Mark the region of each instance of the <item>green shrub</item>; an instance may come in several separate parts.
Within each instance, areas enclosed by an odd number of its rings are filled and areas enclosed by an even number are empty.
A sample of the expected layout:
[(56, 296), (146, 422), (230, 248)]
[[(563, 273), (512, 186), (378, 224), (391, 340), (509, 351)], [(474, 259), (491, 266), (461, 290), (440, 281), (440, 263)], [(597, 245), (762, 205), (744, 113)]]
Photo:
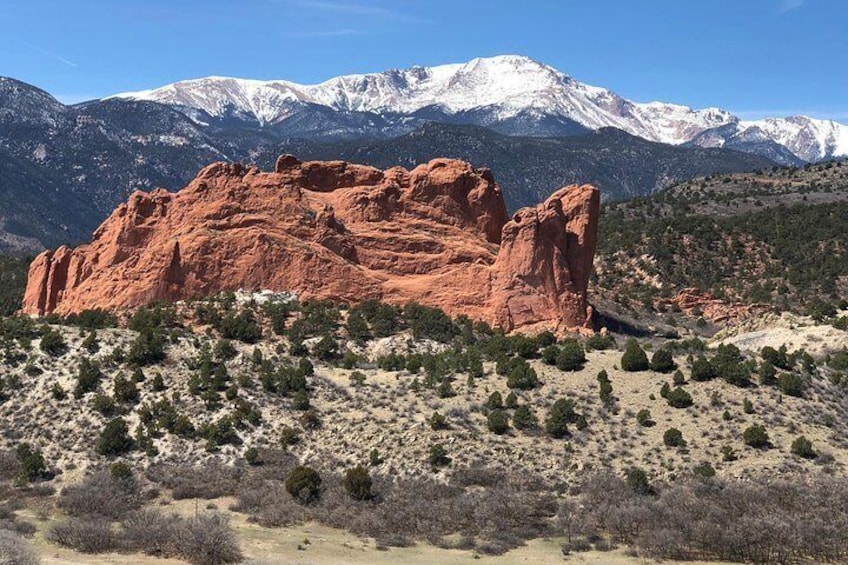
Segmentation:
[(759, 367), (758, 374), (760, 383), (767, 386), (775, 384), (776, 382), (777, 371), (774, 365), (768, 361), (763, 361)]
[(238, 352), (229, 339), (218, 339), (213, 350), (213, 354), (218, 360), (224, 361), (232, 359), (237, 356)]
[(576, 371), (581, 369), (586, 361), (585, 352), (579, 342), (575, 339), (566, 339), (562, 343), (556, 358), (556, 365), (559, 370), (564, 371)]
[(17, 458), (21, 466), (21, 470), (19, 474), (19, 480), (27, 482), (33, 482), (37, 480), (50, 478), (42, 452), (38, 449), (33, 447), (27, 443), (22, 443), (17, 446), (16, 453)]
[(303, 504), (309, 504), (317, 501), (320, 496), (320, 487), (322, 483), (322, 479), (317, 471), (307, 466), (297, 466), (291, 471), (286, 480), (285, 486), (288, 493)]
[(669, 406), (676, 408), (687, 408), (693, 405), (693, 401), (691, 396), (687, 391), (680, 387), (677, 387), (667, 393), (666, 399)]
[(686, 447), (686, 442), (683, 438), (681, 431), (675, 428), (670, 428), (665, 431), (663, 437), (663, 443), (668, 447)]
[(585, 347), (587, 351), (612, 349), (616, 345), (614, 337), (610, 335), (603, 336), (598, 333), (594, 334), (585, 341)]
[(507, 414), (501, 409), (494, 409), (489, 412), (487, 416), (487, 428), (493, 433), (497, 435), (501, 435), (507, 432), (509, 428), (509, 424)]
[(136, 384), (133, 380), (126, 379), (120, 372), (114, 379), (114, 392), (113, 394), (115, 401), (121, 404), (135, 404), (139, 402), (140, 394)]
[(129, 430), (126, 422), (121, 418), (115, 418), (106, 424), (99, 437), (97, 445), (97, 451), (100, 455), (107, 456), (114, 456), (123, 454), (132, 450), (134, 446), (134, 442), (128, 435)]
[(511, 348), (515, 354), (525, 359), (530, 359), (536, 357), (538, 350), (538, 344), (536, 339), (520, 334), (511, 337), (510, 340)]
[(559, 354), (559, 348), (555, 345), (551, 345), (544, 348), (542, 352), (542, 359), (545, 364), (550, 365), (556, 365), (557, 358)]
[(83, 341), (81, 345), (83, 349), (92, 354), (96, 353), (100, 348), (96, 333), (93, 329)]
[(366, 378), (365, 372), (357, 371), (353, 371), (349, 376), (349, 380), (352, 386), (356, 387), (360, 387), (364, 385)]
[(446, 420), (445, 416), (436, 411), (430, 416), (429, 422), (431, 429), (435, 431), (446, 429), (449, 427)]
[(96, 391), (103, 377), (102, 373), (98, 364), (92, 361), (86, 357), (82, 357), (78, 366), (76, 384), (74, 391), (74, 397), (78, 399), (87, 393)]
[(770, 440), (764, 425), (752, 425), (744, 430), (743, 435), (743, 439), (745, 444), (758, 449), (767, 448), (770, 444)]
[(140, 366), (145, 366), (161, 362), (166, 358), (164, 337), (160, 330), (147, 328), (142, 330), (132, 343), (126, 359), (128, 363)]
[(649, 369), (649, 362), (646, 354), (636, 340), (632, 339), (627, 342), (626, 349), (621, 360), (621, 369), (628, 372), (644, 371)]
[(67, 396), (66, 392), (62, 386), (57, 383), (54, 383), (51, 388), (51, 395), (55, 400), (60, 401), (64, 400)]
[(254, 447), (250, 447), (244, 451), (244, 459), (249, 465), (254, 466), (261, 464), (261, 460), (258, 449)]
[(372, 500), (373, 496), (371, 491), (372, 487), (372, 480), (367, 470), (361, 464), (347, 470), (343, 479), (343, 486), (350, 497), (355, 500), (362, 501)]
[(428, 461), (431, 466), (435, 468), (444, 467), (451, 463), (451, 458), (447, 455), (447, 451), (442, 444), (435, 444), (429, 449)]
[(650, 369), (657, 372), (664, 373), (668, 373), (674, 370), (676, 366), (671, 351), (664, 348), (656, 351), (653, 355), (650, 364)]
[(500, 409), (504, 407), (502, 396), (500, 392), (494, 390), (490, 395), (486, 403), (486, 407), (491, 410)]
[(119, 411), (113, 398), (104, 394), (96, 394), (92, 400), (92, 408), (105, 417), (110, 418), (117, 414)]
[(601, 370), (596, 377), (599, 384), (599, 398), (604, 404), (608, 406), (612, 403), (613, 399), (612, 395), (613, 389), (607, 373), (605, 370)]
[(160, 392), (166, 390), (166, 386), (163, 378), (161, 374), (157, 372), (154, 376), (151, 383), (151, 389), (155, 392)]
[(692, 380), (701, 382), (711, 380), (717, 377), (715, 368), (709, 360), (705, 356), (700, 356), (694, 361), (691, 376)]
[(747, 414), (753, 414), (754, 412), (754, 408), (752, 403), (749, 398), (745, 397), (743, 400), (743, 411)]
[(716, 471), (709, 462), (704, 462), (694, 467), (693, 472), (695, 476), (700, 478), (707, 479), (714, 477), (716, 475)]
[(639, 495), (648, 495), (652, 493), (652, 491), (647, 474), (644, 470), (636, 467), (632, 467), (626, 471), (626, 482), (633, 492)]
[(534, 429), (537, 425), (537, 419), (528, 405), (520, 405), (515, 410), (513, 417), (513, 425), (517, 430), (530, 429)]
[(280, 433), (280, 443), (284, 449), (296, 444), (300, 441), (300, 433), (296, 429), (289, 426), (283, 426)]
[(807, 459), (814, 459), (817, 455), (813, 447), (812, 442), (803, 436), (799, 436), (791, 443), (791, 453), (797, 456)]
[(237, 314), (230, 314), (224, 317), (220, 323), (220, 329), (222, 336), (226, 339), (232, 339), (251, 344), (256, 343), (262, 336), (260, 328), (256, 320), (255, 316), (251, 310), (244, 310)]
[(413, 333), (414, 339), (430, 339), (444, 343), (448, 343), (459, 334), (459, 330), (447, 314), (439, 309), (423, 306), (412, 301), (404, 307), (403, 314)]
[(561, 398), (554, 402), (549, 411), (549, 414), (545, 422), (545, 427), (546, 431), (551, 437), (559, 439), (565, 437), (569, 434), (567, 425), (576, 422), (578, 417), (574, 409), (574, 401), (566, 398)]
[(61, 333), (56, 330), (48, 328), (42, 335), (39, 346), (41, 350), (51, 356), (57, 357), (62, 355), (68, 350), (67, 345)]
[(647, 409), (641, 409), (637, 414), (636, 419), (639, 424), (644, 427), (649, 427), (655, 424), (652, 419), (650, 411)]
[(785, 394), (798, 397), (802, 396), (804, 385), (802, 377), (795, 373), (781, 373), (778, 379), (778, 388)]
[(506, 374), (507, 376), (507, 386), (513, 389), (528, 390), (537, 387), (539, 383), (537, 375), (535, 371), (526, 360), (517, 357), (509, 360), (507, 364)]

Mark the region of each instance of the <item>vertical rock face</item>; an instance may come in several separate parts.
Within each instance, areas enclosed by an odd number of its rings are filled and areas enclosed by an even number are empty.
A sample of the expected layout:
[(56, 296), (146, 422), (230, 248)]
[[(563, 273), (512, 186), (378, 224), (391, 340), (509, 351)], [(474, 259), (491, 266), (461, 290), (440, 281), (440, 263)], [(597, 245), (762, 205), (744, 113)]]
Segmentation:
[(597, 234), (600, 203), (599, 192), (593, 187), (585, 185), (562, 188), (537, 207), (520, 209), (502, 230), (502, 244), (494, 267), (493, 302), (495, 323), (506, 331), (555, 321), (561, 326), (571, 327), (588, 321), (586, 291), (591, 273)]
[(302, 162), (291, 156), (282, 156), (270, 174), (236, 164), (215, 163), (203, 169), (187, 187), (173, 194), (161, 189), (149, 193), (135, 192), (96, 230), (90, 244), (44, 252), (32, 262), (22, 311), (29, 314), (69, 313), (95, 308), (118, 311), (135, 308), (152, 300), (176, 300), (238, 289), (295, 291), (303, 298), (321, 298), (352, 302), (373, 298), (401, 304), (412, 300), (497, 325), (508, 331), (536, 326), (560, 329), (579, 327), (586, 323), (586, 292), (594, 255), (599, 207), (598, 190), (588, 186), (563, 188), (538, 207), (522, 209), (509, 221), (500, 189), (490, 172), (459, 161), (438, 159), (409, 171), (398, 167), (384, 171), (343, 162)]

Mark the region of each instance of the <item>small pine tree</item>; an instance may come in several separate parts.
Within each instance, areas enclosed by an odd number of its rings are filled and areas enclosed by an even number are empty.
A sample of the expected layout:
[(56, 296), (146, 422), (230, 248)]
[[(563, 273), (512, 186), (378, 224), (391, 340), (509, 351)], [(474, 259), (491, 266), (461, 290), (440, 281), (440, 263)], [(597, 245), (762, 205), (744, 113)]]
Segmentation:
[(537, 419), (528, 405), (521, 405), (516, 408), (513, 417), (513, 425), (517, 430), (532, 429), (537, 426)]
[(573, 339), (568, 339), (563, 341), (556, 358), (556, 365), (559, 370), (564, 371), (576, 371), (582, 368), (586, 361), (585, 353), (583, 348), (577, 340)]
[(491, 410), (500, 409), (504, 407), (502, 396), (500, 392), (494, 390), (490, 395), (486, 403), (486, 407)]
[(444, 467), (450, 464), (451, 458), (447, 455), (447, 451), (442, 444), (436, 444), (431, 447), (429, 451), (428, 460), (431, 466), (435, 468)]
[(126, 422), (121, 418), (115, 418), (107, 423), (100, 435), (97, 445), (97, 451), (100, 455), (107, 456), (112, 456), (124, 454), (132, 450), (134, 446), (134, 442), (129, 436), (129, 429)]
[(502, 435), (508, 431), (509, 425), (507, 414), (501, 409), (494, 409), (489, 412), (487, 416), (487, 428), (493, 433), (497, 435)]
[(657, 372), (664, 373), (668, 373), (674, 370), (676, 366), (673, 359), (672, 352), (664, 348), (656, 351), (653, 355), (650, 364), (650, 369)]
[(650, 365), (645, 351), (641, 348), (636, 340), (632, 339), (627, 343), (625, 352), (622, 357), (621, 362), (621, 369), (628, 372), (647, 371)]

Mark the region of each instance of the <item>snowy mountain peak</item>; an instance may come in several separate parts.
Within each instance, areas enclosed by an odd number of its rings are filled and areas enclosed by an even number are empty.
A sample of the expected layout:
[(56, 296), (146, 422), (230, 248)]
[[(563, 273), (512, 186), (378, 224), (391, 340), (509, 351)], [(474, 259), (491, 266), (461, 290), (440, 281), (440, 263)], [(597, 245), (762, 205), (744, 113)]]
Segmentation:
[[(497, 122), (529, 115), (571, 120), (590, 129), (614, 127), (652, 141), (675, 144), (688, 142), (721, 145), (727, 141), (725, 135), (762, 135), (787, 147), (796, 155), (806, 160), (848, 155), (848, 125), (802, 117), (742, 122), (730, 113), (718, 108), (693, 109), (685, 106), (661, 102), (635, 103), (603, 88), (582, 83), (550, 66), (521, 55), (500, 55), (466, 62), (429, 67), (416, 66), (406, 69), (394, 69), (383, 72), (340, 76), (315, 85), (305, 85), (283, 80), (264, 81), (214, 76), (178, 82), (151, 90), (118, 94), (113, 97), (137, 100), (147, 100), (178, 106), (197, 121), (199, 111), (214, 117), (236, 117), (266, 125), (284, 122), (303, 104), (313, 104), (341, 112), (367, 112), (382, 115), (406, 115), (434, 106), (449, 114), (483, 110)], [(720, 128), (722, 133), (705, 134)]]

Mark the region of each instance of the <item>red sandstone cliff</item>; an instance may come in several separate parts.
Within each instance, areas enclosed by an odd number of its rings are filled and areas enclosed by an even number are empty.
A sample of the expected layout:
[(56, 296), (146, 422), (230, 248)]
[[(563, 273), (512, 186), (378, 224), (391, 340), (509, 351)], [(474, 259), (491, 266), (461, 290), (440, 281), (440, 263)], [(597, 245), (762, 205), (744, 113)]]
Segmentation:
[(72, 249), (65, 247), (40, 254), (31, 265), (23, 309), (27, 314), (68, 313), (95, 308), (115, 310), (131, 309), (155, 299), (174, 300), (241, 288), (296, 291), (302, 298), (324, 298), (354, 302), (370, 297), (401, 304), (411, 300), (495, 324), (507, 331), (539, 324), (560, 329), (582, 326), (586, 321), (586, 292), (595, 248), (599, 206), (599, 191), (587, 185), (563, 188), (537, 207), (522, 209), (508, 220), (502, 195), (489, 170), (475, 170), (465, 162), (439, 159), (410, 171), (397, 167), (385, 171), (341, 162), (302, 162), (284, 155), (270, 174), (236, 164), (215, 163), (203, 169), (187, 187), (173, 194), (161, 189), (148, 193), (136, 192), (96, 230), (91, 243)]

